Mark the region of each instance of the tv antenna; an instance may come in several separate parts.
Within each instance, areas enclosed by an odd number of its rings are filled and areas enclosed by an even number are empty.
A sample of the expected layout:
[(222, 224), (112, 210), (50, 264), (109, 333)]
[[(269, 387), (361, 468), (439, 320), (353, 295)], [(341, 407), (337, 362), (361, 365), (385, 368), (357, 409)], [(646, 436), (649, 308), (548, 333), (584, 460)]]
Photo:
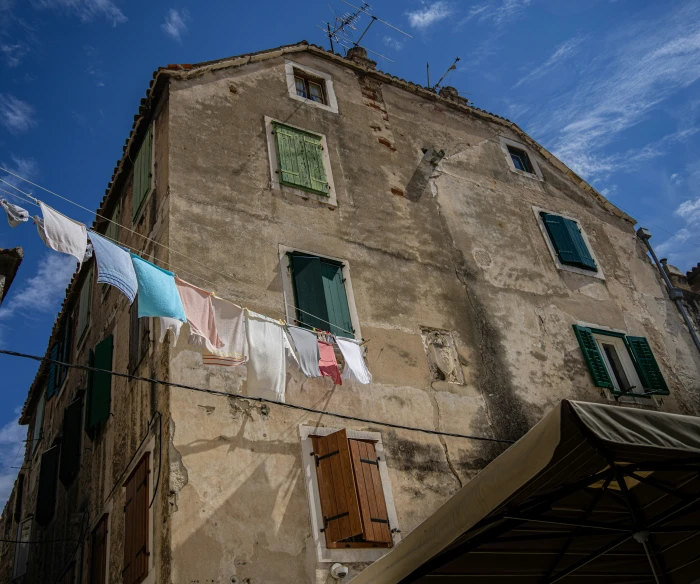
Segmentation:
[[(356, 6), (345, 0), (340, 1), (354, 9), (354, 12), (347, 12), (341, 15), (336, 14), (335, 10), (331, 9), (334, 13), (334, 23), (323, 21), (324, 26), (316, 25), (319, 29), (323, 30), (330, 43), (331, 51), (335, 53), (334, 42), (347, 49), (361, 46), (360, 43), (370, 28), (375, 22), (379, 22), (410, 38), (414, 38), (407, 33), (374, 15), (369, 13), (372, 7), (369, 3), (363, 1), (361, 6)], [(369, 16), (370, 21), (355, 42), (351, 36), (353, 31), (357, 30), (360, 19), (362, 15)], [(375, 51), (371, 50), (366, 47), (361, 47), (370, 52), (393, 63), (393, 60)]]
[[(461, 60), (460, 57), (456, 57), (455, 61), (453, 63), (447, 70), (437, 83), (431, 88), (433, 91), (437, 91), (445, 77), (452, 71), (457, 69), (457, 63)], [(429, 69), (429, 64), (428, 67), (428, 86), (430, 86)]]

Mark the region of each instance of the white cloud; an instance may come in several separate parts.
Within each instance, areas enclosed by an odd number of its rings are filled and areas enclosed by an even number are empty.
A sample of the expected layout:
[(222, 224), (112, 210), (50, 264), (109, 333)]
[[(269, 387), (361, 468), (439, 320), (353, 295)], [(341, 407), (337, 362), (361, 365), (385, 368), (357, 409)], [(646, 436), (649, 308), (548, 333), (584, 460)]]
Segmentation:
[(111, 0), (31, 0), (36, 7), (45, 8), (61, 9), (76, 15), (84, 22), (88, 22), (98, 17), (104, 17), (115, 26), (119, 24), (125, 23), (128, 19), (117, 5)]
[(475, 18), (480, 22), (491, 20), (496, 25), (503, 25), (513, 20), (528, 8), (532, 4), (533, 0), (491, 0), (485, 3), (473, 6), (459, 24), (463, 24)]
[(438, 1), (428, 4), (417, 10), (407, 12), (408, 19), (411, 27), (421, 30), (425, 30), (432, 25), (446, 18), (452, 14), (450, 6), (443, 0)]
[(568, 40), (557, 47), (550, 57), (542, 64), (531, 71), (517, 82), (513, 87), (517, 87), (527, 82), (540, 77), (548, 73), (557, 65), (565, 60), (570, 56), (574, 54), (577, 48), (583, 40), (583, 37), (579, 36)]
[(0, 508), (4, 507), (11, 493), (18, 472), (18, 468), (11, 468), (14, 466), (20, 466), (23, 459), (23, 454), (25, 445), (24, 441), (27, 435), (27, 427), (18, 425), (20, 408), (15, 409), (15, 418), (0, 428)]
[(679, 174), (681, 173), (674, 173), (670, 175), (670, 180), (673, 185), (678, 186), (682, 184), (683, 182), (683, 177)]
[(383, 41), (386, 46), (397, 51), (399, 51), (404, 47), (404, 43), (392, 37), (387, 35), (388, 36), (384, 36)]
[(15, 42), (17, 43), (5, 44), (0, 45), (0, 52), (4, 57), (6, 64), (10, 67), (17, 67), (21, 62), (24, 56), (28, 53), (28, 49), (27, 45), (21, 42)]
[(37, 125), (34, 108), (29, 104), (17, 98), (10, 94), (0, 94), (0, 123), (9, 131), (14, 134), (26, 131)]
[(188, 12), (184, 9), (180, 11), (170, 8), (166, 14), (165, 20), (161, 27), (166, 34), (179, 42), (183, 33), (187, 31), (187, 27), (186, 22), (188, 18)]
[(687, 200), (680, 204), (678, 208), (674, 212), (675, 215), (681, 218), (691, 227), (700, 227), (700, 196), (694, 200)]

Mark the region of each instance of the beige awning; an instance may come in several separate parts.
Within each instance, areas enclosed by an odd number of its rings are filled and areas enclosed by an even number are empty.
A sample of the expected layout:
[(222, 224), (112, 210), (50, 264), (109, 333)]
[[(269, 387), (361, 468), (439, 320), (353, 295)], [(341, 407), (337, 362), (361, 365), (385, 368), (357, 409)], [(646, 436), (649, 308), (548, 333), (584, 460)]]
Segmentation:
[(629, 584), (653, 583), (678, 584), (695, 582), (700, 576), (700, 418), (598, 404), (563, 401), (515, 444), (509, 448), (386, 555), (351, 580), (355, 584), (461, 583), (489, 583), (544, 584), (558, 582)]

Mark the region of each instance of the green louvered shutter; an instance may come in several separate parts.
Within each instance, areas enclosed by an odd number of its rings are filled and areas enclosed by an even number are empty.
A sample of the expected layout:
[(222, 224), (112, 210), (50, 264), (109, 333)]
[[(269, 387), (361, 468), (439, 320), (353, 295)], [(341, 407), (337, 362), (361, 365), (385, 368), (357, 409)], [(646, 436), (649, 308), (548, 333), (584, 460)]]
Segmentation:
[(320, 136), (311, 134), (280, 124), (274, 124), (275, 139), (279, 172), (279, 179), (282, 184), (299, 188), (327, 196), (329, 191), (323, 159), (323, 153)]
[(592, 332), (589, 328), (573, 325), (574, 330), (593, 380), (595, 386), (607, 388), (614, 390), (614, 386), (607, 369), (602, 355)]
[(92, 288), (93, 276), (92, 269), (90, 269), (85, 280), (84, 280), (80, 295), (79, 303), (78, 322), (78, 331), (77, 329), (78, 342), (81, 341), (89, 326), (92, 300)]
[(593, 271), (597, 271), (597, 266), (591, 255), (587, 245), (584, 239), (579, 226), (575, 221), (563, 218), (563, 220), (571, 239), (574, 248), (578, 257), (578, 267)]
[[(95, 434), (95, 428), (90, 425), (90, 417), (92, 405), (92, 400), (94, 381), (94, 373), (92, 370), (88, 370), (87, 377), (87, 384), (85, 396), (84, 430), (90, 440), (94, 440)], [(95, 359), (94, 352), (91, 348), (88, 355), (88, 367), (94, 367)]]
[(327, 180), (323, 159), (323, 150), (321, 142), (321, 137), (308, 134), (303, 134), (304, 151), (309, 174), (310, 190), (325, 195), (329, 195), (329, 186)]
[(324, 293), (327, 308), (328, 320), (331, 323), (330, 328), (330, 332), (337, 336), (354, 338), (352, 323), (350, 315), (344, 280), (342, 273), (342, 266), (321, 261), (321, 268)]
[(114, 211), (112, 215), (111, 222), (108, 223), (107, 228), (105, 232), (105, 236), (111, 240), (118, 241), (119, 237), (119, 224), (121, 220), (121, 206), (118, 204)]
[(68, 487), (73, 481), (77, 475), (80, 469), (81, 439), (81, 425), (82, 399), (78, 398), (65, 408), (63, 419), (63, 434), (62, 438), (59, 471), (59, 479), (64, 486)]
[[(94, 371), (93, 376), (90, 409), (89, 426), (94, 427), (99, 423), (107, 420), (110, 414), (111, 392), (111, 382), (112, 378), (112, 374)], [(112, 370), (113, 337), (111, 334), (95, 347), (94, 367), (98, 369)]]
[(45, 527), (52, 520), (54, 513), (56, 500), (57, 480), (60, 446), (56, 445), (44, 452), (41, 457), (35, 519), (38, 524)]
[(566, 223), (566, 219), (560, 216), (542, 212), (541, 216), (543, 220), (551, 241), (560, 260), (563, 264), (574, 265), (579, 265), (581, 260), (578, 252), (571, 237), (570, 231)]
[[(50, 398), (56, 394), (59, 371), (59, 366), (51, 361), (49, 367), (47, 387), (47, 398)], [(50, 353), (50, 359), (54, 360), (58, 360), (60, 347), (59, 343), (55, 343), (52, 347)]]
[(310, 256), (291, 254), (290, 259), (292, 269), (297, 312), (297, 319), (300, 325), (327, 331), (329, 322), (322, 276), (321, 258)]
[(153, 140), (152, 125), (150, 125), (144, 139), (134, 164), (132, 203), (132, 220), (136, 220), (145, 200), (150, 192), (152, 179), (152, 148)]
[(642, 337), (634, 337), (628, 336), (626, 339), (637, 365), (637, 370), (641, 378), (642, 383), (645, 389), (656, 391), (666, 394), (670, 392), (649, 344), (646, 338)]

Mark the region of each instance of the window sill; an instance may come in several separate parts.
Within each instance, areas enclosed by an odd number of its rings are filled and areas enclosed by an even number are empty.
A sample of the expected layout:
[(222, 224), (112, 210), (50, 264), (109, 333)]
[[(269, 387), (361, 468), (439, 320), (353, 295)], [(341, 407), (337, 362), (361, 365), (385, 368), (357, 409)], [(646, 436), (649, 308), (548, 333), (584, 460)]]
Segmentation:
[(323, 204), (326, 206), (336, 208), (338, 205), (334, 192), (332, 192), (327, 195), (322, 195), (284, 184), (283, 184), (276, 180), (272, 180), (272, 186), (273, 190), (277, 190), (281, 192), (298, 196), (304, 199), (318, 202)]
[(337, 114), (339, 109), (336, 106), (335, 108), (329, 105), (317, 102), (313, 100), (306, 98), (300, 96), (295, 93), (294, 94), (290, 93), (289, 95), (291, 98), (296, 100), (326, 111)]

